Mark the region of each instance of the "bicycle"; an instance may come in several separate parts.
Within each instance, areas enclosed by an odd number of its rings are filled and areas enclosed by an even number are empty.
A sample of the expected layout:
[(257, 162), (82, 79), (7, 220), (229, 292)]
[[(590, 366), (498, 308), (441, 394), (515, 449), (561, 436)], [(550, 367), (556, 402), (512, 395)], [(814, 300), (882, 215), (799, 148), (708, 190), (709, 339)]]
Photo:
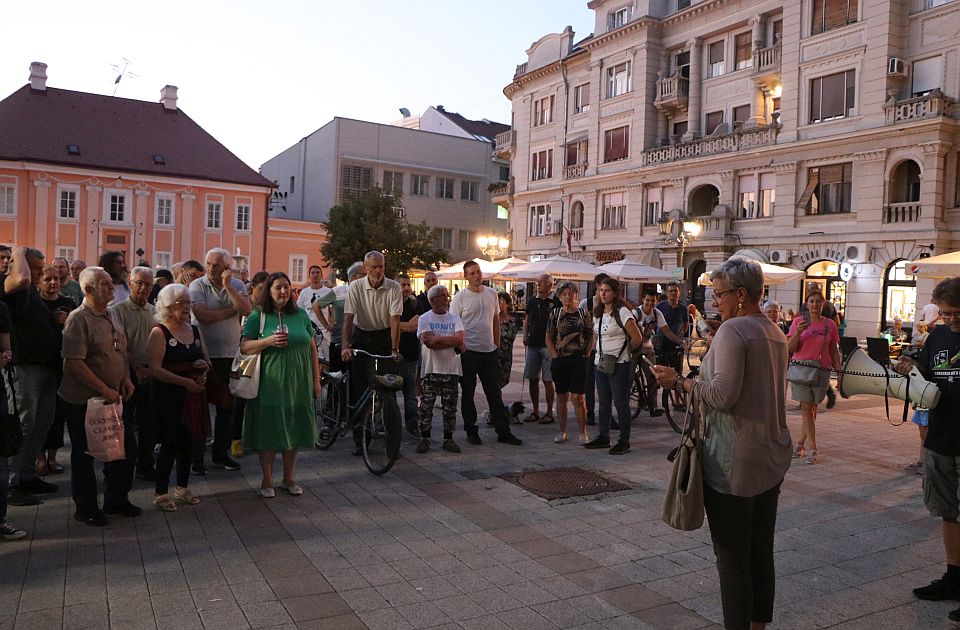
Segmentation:
[[(402, 433), (401, 413), (394, 394), (404, 386), (402, 377), (390, 374), (384, 375), (375, 374), (371, 383), (363, 392), (356, 403), (350, 402), (350, 372), (325, 372), (322, 376), (322, 393), (316, 405), (318, 432), (317, 449), (326, 450), (335, 443), (338, 438), (352, 432), (359, 423), (361, 430), (361, 453), (367, 469), (375, 475), (384, 475), (398, 459)], [(362, 355), (374, 359), (374, 373), (378, 370), (380, 360), (393, 360), (391, 355), (375, 355), (359, 349), (352, 349), (354, 356)]]
[[(664, 388), (661, 394), (661, 403), (670, 426), (678, 433), (682, 433), (684, 417), (688, 398), (687, 392), (678, 392), (669, 388)], [(678, 356), (681, 368), (685, 357), (688, 369), (687, 378), (694, 378), (699, 372), (702, 359), (708, 348), (708, 343), (702, 339), (685, 339), (683, 344), (676, 348), (675, 352)], [(667, 365), (676, 365), (676, 363), (665, 359), (659, 363)]]

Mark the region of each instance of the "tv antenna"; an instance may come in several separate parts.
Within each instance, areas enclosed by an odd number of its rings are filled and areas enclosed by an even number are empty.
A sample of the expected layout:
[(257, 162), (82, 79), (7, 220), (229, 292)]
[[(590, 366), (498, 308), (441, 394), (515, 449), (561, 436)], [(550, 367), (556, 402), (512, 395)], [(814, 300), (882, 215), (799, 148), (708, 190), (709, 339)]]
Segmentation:
[(128, 66), (133, 65), (133, 62), (124, 57), (122, 60), (122, 65), (118, 64), (110, 64), (110, 66), (117, 75), (114, 81), (114, 86), (112, 95), (115, 96), (117, 90), (120, 82), (125, 77), (137, 78), (140, 76), (128, 70)]

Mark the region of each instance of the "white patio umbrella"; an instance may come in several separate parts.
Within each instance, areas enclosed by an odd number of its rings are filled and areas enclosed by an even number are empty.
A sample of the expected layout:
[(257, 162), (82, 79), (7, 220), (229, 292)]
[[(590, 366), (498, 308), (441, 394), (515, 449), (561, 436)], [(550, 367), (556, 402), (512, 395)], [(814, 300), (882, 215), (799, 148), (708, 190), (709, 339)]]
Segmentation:
[(596, 267), (596, 273), (602, 272), (621, 281), (631, 282), (658, 283), (668, 282), (674, 279), (672, 272), (625, 259)]
[(906, 262), (906, 270), (913, 275), (920, 277), (937, 278), (946, 278), (960, 275), (960, 251), (958, 251), (927, 258)]
[(583, 281), (590, 281), (598, 272), (598, 267), (590, 264), (574, 260), (561, 256), (555, 256), (503, 270), (498, 275), (506, 279), (525, 280), (536, 280), (540, 275), (549, 274), (555, 279)]
[[(514, 257), (510, 257), (491, 261), (480, 258), (472, 259), (479, 264), (485, 278), (488, 279), (498, 275), (501, 270), (518, 266), (528, 263), (525, 260)], [(437, 278), (450, 280), (463, 278), (463, 266), (469, 261), (462, 261), (453, 265), (444, 268), (436, 272)]]
[[(765, 263), (759, 263), (763, 272), (764, 282), (764, 286), (777, 285), (800, 279), (804, 273), (803, 271)], [(710, 272), (704, 272), (697, 281), (702, 286), (711, 286), (710, 276)]]

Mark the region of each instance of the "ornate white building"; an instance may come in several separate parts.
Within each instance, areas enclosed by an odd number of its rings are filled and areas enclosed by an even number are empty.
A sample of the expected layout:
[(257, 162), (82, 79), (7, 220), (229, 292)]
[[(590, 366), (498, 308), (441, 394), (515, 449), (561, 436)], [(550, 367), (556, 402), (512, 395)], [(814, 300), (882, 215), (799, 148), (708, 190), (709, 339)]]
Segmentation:
[[(595, 33), (578, 41), (569, 27), (534, 42), (504, 93), (513, 101), (513, 128), (497, 137), (497, 154), (511, 159), (512, 180), (495, 191), (494, 201), (509, 208), (514, 255), (525, 257), (570, 253), (597, 263), (625, 257), (664, 268), (683, 267), (693, 300), (705, 299), (695, 281), (701, 272), (744, 249), (761, 260), (805, 270), (805, 280), (770, 289), (784, 307), (797, 309), (807, 288), (819, 284), (846, 315), (849, 335), (873, 336), (897, 314), (912, 320), (915, 301), (926, 304), (931, 283), (914, 284), (899, 262), (960, 248), (960, 105), (960, 0), (905, 0), (867, 3), (855, 0), (591, 0), (587, 6), (596, 13)], [(697, 231), (682, 252), (675, 242)]]

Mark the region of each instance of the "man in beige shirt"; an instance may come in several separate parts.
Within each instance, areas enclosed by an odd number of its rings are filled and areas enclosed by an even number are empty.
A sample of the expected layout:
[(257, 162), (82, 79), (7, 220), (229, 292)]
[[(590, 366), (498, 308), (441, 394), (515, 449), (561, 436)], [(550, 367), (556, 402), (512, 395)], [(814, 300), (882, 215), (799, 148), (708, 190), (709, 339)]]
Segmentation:
[(150, 402), (150, 385), (146, 347), (150, 332), (155, 325), (154, 308), (148, 301), (154, 282), (154, 275), (149, 267), (139, 266), (130, 271), (129, 285), (131, 293), (127, 299), (110, 307), (110, 311), (122, 328), (127, 342), (127, 352), (131, 380), (135, 387), (134, 395), (124, 404), (124, 424), (132, 425), (136, 421), (138, 449), (136, 467), (136, 477), (149, 481), (155, 480), (153, 451), (158, 440)]

